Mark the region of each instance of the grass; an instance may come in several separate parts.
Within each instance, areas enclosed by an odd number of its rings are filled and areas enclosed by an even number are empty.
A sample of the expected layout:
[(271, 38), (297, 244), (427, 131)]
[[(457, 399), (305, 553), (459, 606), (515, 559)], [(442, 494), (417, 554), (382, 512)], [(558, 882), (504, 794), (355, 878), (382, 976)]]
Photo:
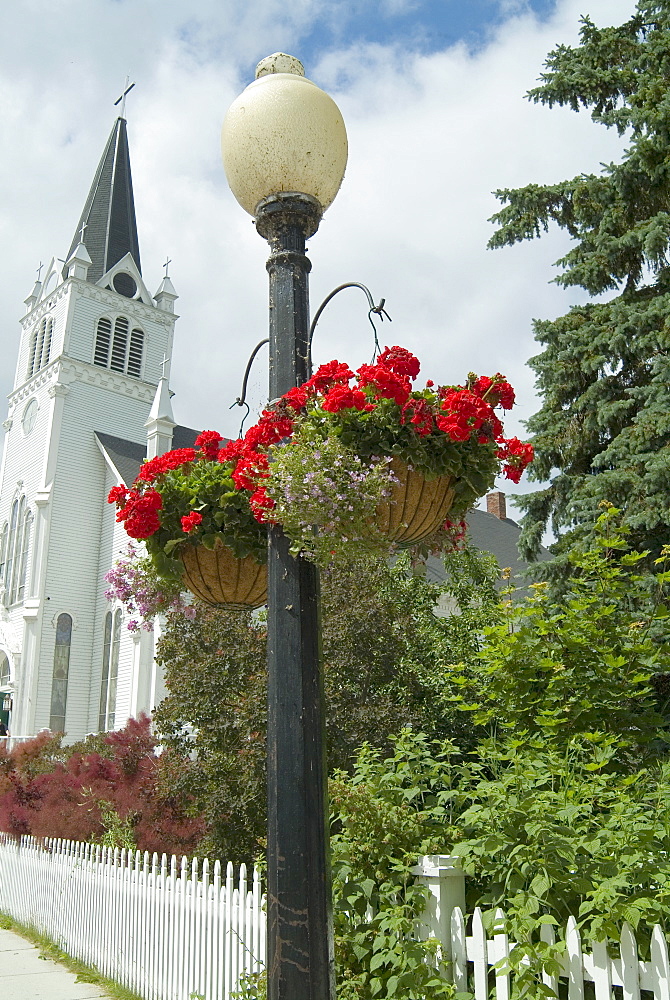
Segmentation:
[(103, 989), (115, 1000), (143, 1000), (140, 995), (124, 987), (100, 974), (97, 970), (66, 954), (52, 941), (45, 935), (28, 926), (19, 923), (6, 914), (0, 913), (0, 928), (12, 931), (34, 944), (40, 951), (42, 957), (50, 959), (60, 964), (76, 975), (78, 980), (96, 985)]

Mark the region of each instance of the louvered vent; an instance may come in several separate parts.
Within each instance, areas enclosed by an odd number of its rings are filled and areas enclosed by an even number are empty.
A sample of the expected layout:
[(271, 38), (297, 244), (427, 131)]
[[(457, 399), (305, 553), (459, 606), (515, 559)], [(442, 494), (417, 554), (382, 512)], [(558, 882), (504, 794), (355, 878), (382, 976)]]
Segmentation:
[(144, 338), (143, 330), (136, 328), (131, 331), (130, 345), (128, 357), (128, 363), (127, 374), (134, 377), (139, 378), (141, 373)]
[(115, 371), (125, 373), (126, 371), (128, 340), (128, 331), (129, 327), (128, 320), (124, 317), (118, 317), (115, 323), (111, 355), (110, 368)]
[(49, 361), (53, 327), (53, 321), (50, 317), (46, 322), (46, 328), (42, 346), (41, 359), (39, 366), (41, 368), (45, 366)]
[(36, 350), (38, 335), (38, 327), (35, 327), (31, 339), (28, 363), (26, 373), (26, 377), (28, 378), (33, 374), (34, 368)]
[(99, 319), (97, 326), (94, 360), (94, 364), (103, 367), (108, 367), (111, 336), (111, 321), (104, 317)]

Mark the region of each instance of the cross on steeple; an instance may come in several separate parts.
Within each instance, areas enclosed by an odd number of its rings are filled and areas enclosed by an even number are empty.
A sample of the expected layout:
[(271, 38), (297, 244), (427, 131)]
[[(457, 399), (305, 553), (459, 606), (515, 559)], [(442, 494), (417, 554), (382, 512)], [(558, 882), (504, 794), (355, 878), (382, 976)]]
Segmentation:
[(168, 268), (169, 264), (173, 261), (168, 256), (166, 260), (162, 266), (165, 268), (165, 273), (164, 277), (167, 278), (168, 276)]
[(44, 265), (41, 261), (37, 269), (37, 281), (41, 281), (41, 270), (43, 269)]
[(170, 359), (168, 359), (167, 355), (164, 355), (164, 357), (161, 363), (162, 371), (162, 373), (161, 378), (165, 379), (166, 377), (165, 370), (168, 363)]
[(121, 96), (114, 102), (114, 106), (121, 104), (120, 117), (125, 119), (125, 103), (126, 95), (132, 90), (136, 83), (129, 84), (129, 77), (127, 74), (125, 84), (125, 88)]
[(84, 237), (85, 229), (88, 228), (88, 223), (83, 223), (80, 230), (80, 241), (83, 245), (84, 241)]

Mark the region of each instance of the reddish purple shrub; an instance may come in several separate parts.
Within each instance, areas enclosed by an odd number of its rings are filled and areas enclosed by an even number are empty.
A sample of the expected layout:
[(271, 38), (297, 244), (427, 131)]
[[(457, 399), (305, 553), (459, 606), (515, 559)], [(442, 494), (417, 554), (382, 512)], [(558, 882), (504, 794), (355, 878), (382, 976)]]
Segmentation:
[(122, 730), (92, 737), (79, 744), (64, 748), (60, 736), (41, 734), (8, 752), (0, 747), (0, 830), (16, 835), (29, 834), (38, 837), (57, 837), (80, 841), (100, 840), (106, 830), (105, 815), (111, 808), (122, 821), (128, 821), (138, 848), (143, 851), (172, 854), (192, 854), (205, 833), (205, 820), (189, 815), (190, 802), (169, 794), (169, 782), (165, 777), (190, 766), (187, 761), (175, 760), (166, 754), (155, 755), (156, 741), (151, 731), (149, 718), (143, 714), (138, 720), (131, 719)]

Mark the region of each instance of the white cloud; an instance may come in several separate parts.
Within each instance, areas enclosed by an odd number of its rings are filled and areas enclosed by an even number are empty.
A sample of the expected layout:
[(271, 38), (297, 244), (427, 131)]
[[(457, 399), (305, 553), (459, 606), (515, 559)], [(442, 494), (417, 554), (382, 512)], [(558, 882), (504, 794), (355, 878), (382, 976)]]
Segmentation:
[[(486, 219), (497, 209), (492, 189), (565, 178), (619, 155), (622, 143), (581, 114), (531, 105), (522, 96), (535, 82), (547, 52), (558, 42), (576, 42), (579, 14), (589, 12), (597, 23), (619, 23), (632, 14), (633, 0), (559, 0), (554, 17), (542, 24), (524, 10), (499, 29), (488, 46), (472, 54), (461, 45), (428, 56), (377, 45), (344, 47), (324, 53), (316, 66), (298, 43), (321, 9), (311, 0), (287, 5), (276, 0), (201, 2), (194, 8), (173, 0), (127, 3), (32, 0), (5, 11), (0, 57), (0, 135), (2, 139), (0, 231), (6, 256), (0, 274), (2, 364), (0, 390), (9, 391), (14, 369), (19, 316), (40, 259), (65, 254), (115, 113), (112, 106), (128, 70), (138, 85), (128, 99), (127, 111), (144, 276), (151, 291), (158, 285), (166, 255), (172, 257), (171, 276), (181, 299), (172, 377), (178, 421), (234, 434), (240, 412), (227, 410), (237, 395), (248, 354), (267, 330), (266, 247), (228, 190), (220, 163), (219, 129), (225, 110), (262, 54), (280, 49), (292, 51), (306, 63), (308, 74), (329, 89), (342, 108), (350, 135), (350, 161), (342, 190), (310, 244), (313, 307), (338, 283), (356, 279), (369, 285), (376, 299), (384, 295), (394, 324), (381, 327), (380, 340), (409, 346), (423, 358), (425, 375), (457, 382), (470, 370), (506, 372), (519, 390), (518, 418), (534, 411), (533, 375), (524, 363), (536, 351), (530, 319), (564, 313), (576, 296), (547, 283), (566, 244), (561, 234), (495, 253), (484, 249), (493, 230)], [(316, 335), (315, 358), (321, 362), (337, 356), (355, 365), (369, 359), (372, 347), (363, 295), (348, 290), (327, 309)], [(256, 407), (265, 396), (266, 355), (260, 355), (252, 380)], [(516, 417), (509, 429), (520, 432)]]

